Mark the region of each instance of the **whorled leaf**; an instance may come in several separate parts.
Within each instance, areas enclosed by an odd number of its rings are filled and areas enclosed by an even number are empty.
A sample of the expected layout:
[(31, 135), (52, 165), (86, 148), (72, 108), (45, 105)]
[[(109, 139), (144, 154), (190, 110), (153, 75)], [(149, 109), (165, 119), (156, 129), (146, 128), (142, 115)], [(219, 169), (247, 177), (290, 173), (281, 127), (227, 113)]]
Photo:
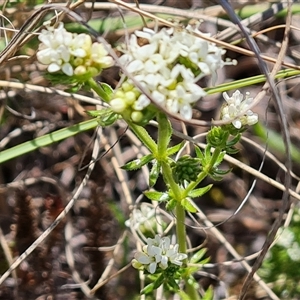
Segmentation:
[(134, 160), (129, 162), (123, 166), (121, 168), (128, 171), (136, 170), (140, 168), (148, 163), (152, 160), (153, 160), (153, 155), (151, 154), (149, 154), (141, 158), (137, 159)]
[(175, 154), (183, 147), (184, 143), (185, 142), (182, 142), (174, 146), (167, 149), (167, 155), (170, 156)]
[(114, 92), (114, 91), (111, 86), (106, 83), (102, 82), (98, 82), (98, 83), (101, 87), (108, 97), (110, 97)]
[(118, 118), (119, 116), (109, 108), (103, 108), (105, 109), (97, 110), (92, 110), (85, 112), (89, 115), (93, 117), (98, 118), (98, 121), (99, 125), (104, 127), (112, 125)]
[(204, 187), (195, 189), (189, 192), (188, 196), (192, 198), (199, 197), (203, 195), (209, 191), (213, 185), (214, 184), (210, 184)]
[(156, 201), (161, 202), (167, 201), (169, 200), (169, 196), (168, 194), (163, 192), (154, 191), (150, 190), (152, 191), (145, 191), (144, 194), (146, 197), (152, 201)]
[(156, 159), (153, 163), (153, 165), (150, 171), (149, 178), (149, 186), (152, 187), (154, 186), (157, 181), (157, 180), (159, 176), (161, 167), (160, 162), (159, 164), (157, 160)]
[(198, 211), (194, 204), (193, 203), (189, 198), (186, 198), (182, 200), (181, 203), (181, 204), (185, 209), (186, 210), (192, 213), (196, 213)]
[(203, 258), (207, 251), (207, 249), (205, 248), (203, 248), (201, 249), (195, 253), (193, 255), (190, 259), (190, 263), (193, 264), (199, 263), (202, 258)]

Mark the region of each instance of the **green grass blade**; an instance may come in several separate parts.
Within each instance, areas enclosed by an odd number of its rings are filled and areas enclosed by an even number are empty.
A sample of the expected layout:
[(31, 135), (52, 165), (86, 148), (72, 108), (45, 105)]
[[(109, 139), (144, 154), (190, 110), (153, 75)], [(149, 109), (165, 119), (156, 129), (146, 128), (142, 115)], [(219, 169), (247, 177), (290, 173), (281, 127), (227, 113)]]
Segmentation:
[(54, 143), (75, 135), (82, 132), (89, 130), (98, 126), (99, 125), (97, 119), (91, 119), (72, 126), (68, 127), (58, 130), (46, 135), (42, 136), (30, 141), (28, 141), (13, 147), (0, 152), (0, 164), (4, 162), (40, 148)]
[[(224, 92), (230, 90), (238, 89), (239, 88), (253, 85), (263, 83), (266, 81), (266, 77), (263, 75), (257, 75), (255, 76), (246, 78), (225, 83), (214, 87), (206, 88), (204, 89), (208, 95), (220, 92)], [(300, 71), (298, 70), (290, 69), (286, 69), (278, 72), (275, 77), (276, 79), (280, 79), (287, 78), (295, 76), (300, 75)]]

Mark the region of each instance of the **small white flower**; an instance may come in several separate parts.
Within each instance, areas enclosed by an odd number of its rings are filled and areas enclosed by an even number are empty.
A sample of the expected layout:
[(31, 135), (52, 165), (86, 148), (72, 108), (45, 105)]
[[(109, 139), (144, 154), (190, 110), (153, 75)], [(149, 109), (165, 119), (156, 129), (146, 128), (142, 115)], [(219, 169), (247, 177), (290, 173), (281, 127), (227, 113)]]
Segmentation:
[(158, 266), (163, 270), (167, 269), (170, 264), (174, 264), (178, 266), (182, 266), (182, 261), (187, 258), (187, 255), (183, 253), (178, 253), (178, 244), (172, 245), (169, 237), (164, 237), (162, 238), (157, 234), (154, 239), (148, 238), (147, 243), (143, 248), (143, 252), (137, 252), (133, 261), (132, 264), (135, 268), (140, 269), (146, 269), (149, 273), (154, 274), (156, 271)]
[(107, 68), (113, 66), (114, 62), (112, 58), (113, 57), (108, 56), (108, 52), (107, 52), (102, 44), (96, 42), (92, 44), (91, 49), (91, 59), (92, 61), (97, 63), (97, 64), (101, 65), (102, 68)]
[(104, 48), (102, 44), (96, 43), (92, 43), (91, 37), (86, 34), (79, 34), (67, 32), (62, 22), (56, 28), (48, 26), (46, 31), (44, 28), (38, 38), (41, 42), (37, 56), (38, 61), (45, 65), (48, 65), (48, 72), (52, 73), (60, 71), (69, 76), (76, 75), (84, 75), (84, 72), (89, 72), (89, 68), (94, 68), (100, 72), (101, 69), (109, 67), (113, 65), (113, 61), (111, 57), (107, 56), (107, 52)]
[(222, 93), (224, 98), (227, 103), (222, 109), (221, 114), (221, 119), (224, 121), (232, 121), (233, 126), (238, 129), (245, 125), (253, 125), (258, 122), (258, 115), (252, 112), (249, 108), (253, 99), (254, 98), (249, 98), (249, 93), (246, 93), (245, 100), (243, 94), (241, 94), (239, 90), (236, 90), (230, 98), (226, 92)]
[(126, 221), (125, 224), (127, 227), (133, 226), (134, 229), (137, 229), (139, 226), (144, 225), (151, 230), (153, 229), (152, 227), (152, 223), (153, 219), (155, 221), (154, 216), (155, 218), (155, 209), (151, 207), (146, 204), (142, 203), (140, 207), (140, 209), (135, 209), (133, 210), (129, 220)]

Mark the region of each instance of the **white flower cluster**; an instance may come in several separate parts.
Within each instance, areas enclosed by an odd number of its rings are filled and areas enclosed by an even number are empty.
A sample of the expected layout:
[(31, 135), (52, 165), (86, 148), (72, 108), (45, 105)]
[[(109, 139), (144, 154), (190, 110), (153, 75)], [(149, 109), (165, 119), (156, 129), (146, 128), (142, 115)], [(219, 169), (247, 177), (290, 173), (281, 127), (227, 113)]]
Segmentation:
[[(192, 34), (200, 32), (189, 25), (184, 29), (164, 28), (157, 32), (147, 28), (132, 34), (126, 49), (120, 49), (125, 54), (120, 57), (120, 61), (126, 69), (151, 97), (154, 101), (162, 106), (172, 113), (180, 113), (184, 119), (191, 119), (192, 115), (192, 105), (198, 100), (206, 94), (202, 88), (195, 83), (204, 76), (212, 74), (214, 80), (217, 69), (221, 68), (226, 64), (235, 64), (235, 61), (231, 61), (224, 62), (221, 57), (226, 51), (209, 42)], [(131, 106), (133, 111), (141, 111), (150, 104), (150, 100), (140, 91), (135, 97), (133, 103), (121, 103), (126, 101), (126, 96), (116, 95), (111, 105), (118, 112)], [(141, 40), (146, 41), (146, 44), (140, 45)], [(129, 79), (129, 84), (133, 84)]]
[(154, 274), (158, 266), (162, 269), (165, 270), (170, 264), (174, 264), (178, 266), (182, 266), (182, 260), (186, 259), (187, 255), (182, 253), (178, 253), (178, 244), (174, 244), (174, 245), (170, 243), (170, 237), (164, 237), (162, 238), (157, 234), (154, 239), (148, 238), (147, 241), (147, 245), (143, 246), (143, 251), (135, 253), (135, 257), (132, 262), (133, 267), (141, 270), (146, 269), (149, 273)]
[(60, 71), (69, 76), (76, 75), (83, 75), (90, 71), (93, 75), (97, 75), (103, 68), (107, 68), (113, 65), (113, 60), (108, 54), (101, 43), (92, 43), (91, 37), (86, 34), (81, 34), (71, 33), (65, 30), (63, 23), (59, 23), (56, 29), (48, 25), (47, 29), (43, 29), (38, 38), (41, 42), (37, 56), (38, 61), (45, 65), (48, 65), (48, 71), (52, 73)]
[(140, 209), (135, 209), (133, 210), (129, 220), (126, 221), (125, 224), (127, 227), (131, 227), (136, 230), (140, 228), (139, 227), (143, 226), (145, 229), (149, 230), (153, 230), (154, 227), (155, 229), (156, 221), (155, 217), (156, 213), (156, 212), (154, 208), (149, 206), (145, 203), (141, 203)]
[(245, 100), (243, 94), (241, 94), (239, 90), (236, 90), (230, 98), (226, 92), (223, 93), (223, 96), (226, 101), (226, 103), (221, 112), (221, 119), (224, 121), (232, 121), (233, 126), (238, 129), (245, 125), (253, 125), (258, 122), (258, 115), (252, 112), (249, 108), (254, 98), (249, 98), (249, 93), (246, 93)]

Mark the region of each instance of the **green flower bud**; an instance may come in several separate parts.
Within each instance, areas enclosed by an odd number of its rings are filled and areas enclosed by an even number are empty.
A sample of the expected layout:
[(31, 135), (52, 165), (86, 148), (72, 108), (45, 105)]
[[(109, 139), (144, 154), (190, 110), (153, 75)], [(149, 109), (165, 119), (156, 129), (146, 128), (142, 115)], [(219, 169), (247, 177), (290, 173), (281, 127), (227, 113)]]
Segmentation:
[(228, 131), (224, 130), (224, 128), (222, 127), (214, 127), (208, 132), (207, 137), (207, 143), (214, 147), (225, 147), (228, 137)]
[(187, 155), (180, 157), (174, 164), (173, 162), (172, 170), (173, 176), (176, 182), (180, 184), (184, 184), (184, 182), (191, 182), (196, 180), (198, 176), (198, 175), (201, 171), (201, 167), (200, 160), (197, 158), (193, 158)]

